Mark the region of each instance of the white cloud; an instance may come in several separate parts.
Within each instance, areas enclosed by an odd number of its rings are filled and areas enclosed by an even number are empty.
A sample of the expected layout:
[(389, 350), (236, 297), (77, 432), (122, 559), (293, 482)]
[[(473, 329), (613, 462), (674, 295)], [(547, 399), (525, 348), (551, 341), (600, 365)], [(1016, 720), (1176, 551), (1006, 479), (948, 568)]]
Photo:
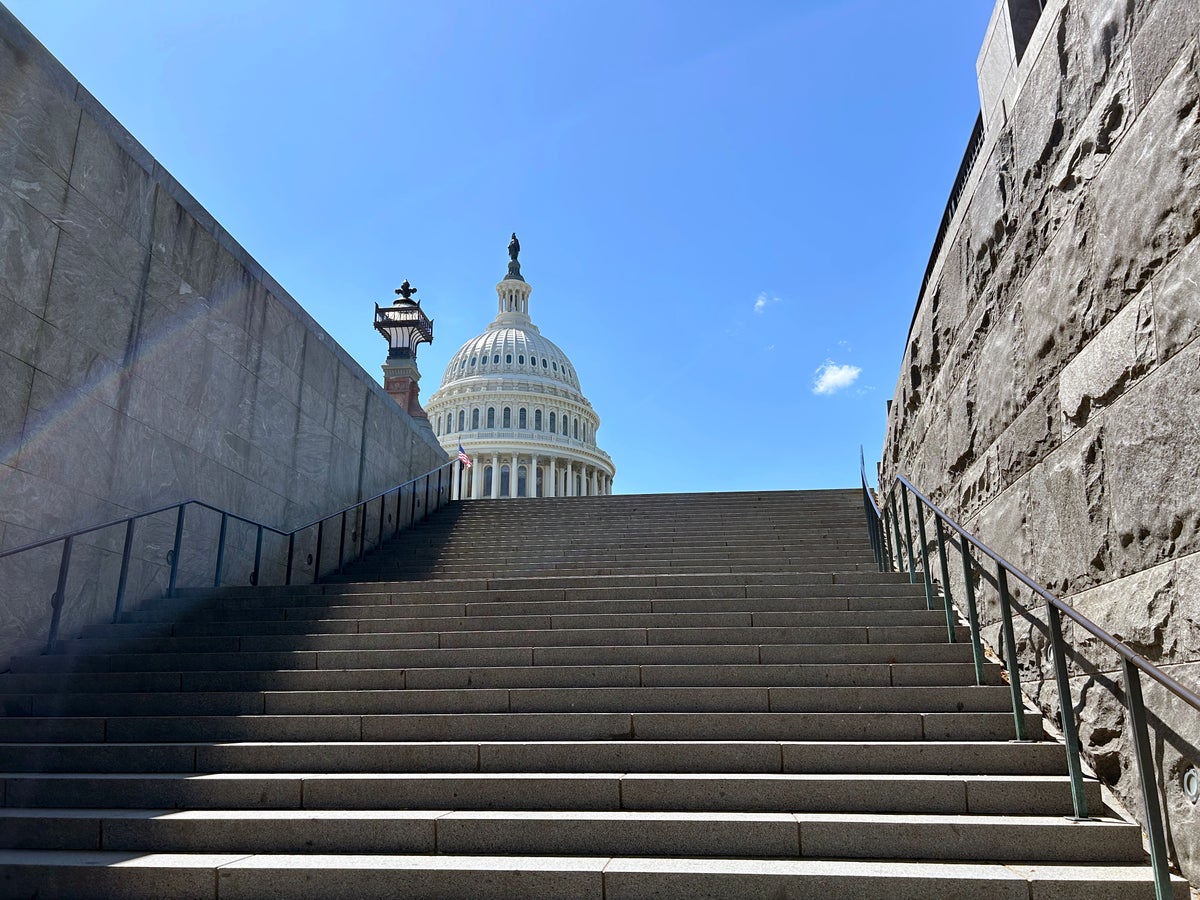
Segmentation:
[(853, 384), (861, 373), (861, 367), (850, 365), (838, 365), (829, 359), (814, 372), (813, 394), (824, 395), (832, 394)]
[(780, 298), (771, 296), (765, 291), (759, 294), (754, 303), (754, 312), (761, 315), (768, 305), (780, 302)]

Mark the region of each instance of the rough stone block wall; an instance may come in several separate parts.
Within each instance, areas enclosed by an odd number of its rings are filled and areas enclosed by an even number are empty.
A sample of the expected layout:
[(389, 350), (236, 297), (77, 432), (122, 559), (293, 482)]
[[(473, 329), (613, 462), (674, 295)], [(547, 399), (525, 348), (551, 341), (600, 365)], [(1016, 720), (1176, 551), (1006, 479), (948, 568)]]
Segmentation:
[[(987, 123), (985, 143), (919, 304), (890, 410), (880, 483), (902, 472), (990, 545), (1194, 691), (1200, 684), (1200, 46), (1200, 5), (1194, 0), (1058, 0), (1048, 3), (1014, 78), (1014, 88)], [(1200, 762), (1200, 714), (1147, 685), (1160, 792), (1171, 832), (1171, 850), (1193, 883), (1200, 883), (1200, 809), (1183, 795), (1181, 775)], [(1125, 714), (1106, 686), (1121, 684), (1116, 657), (1081, 639), (1084, 660), (1072, 659), (1076, 707), (1093, 764), (1135, 813), (1141, 808)], [(1042, 625), (1025, 620), (1018, 629), (1027, 686), (1048, 711), (1057, 714)]]
[[(0, 5), (0, 550), (193, 496), (265, 523), (291, 528), (433, 468), (446, 460), (429, 428), (417, 425), (12, 16)], [(0, 560), (0, 670), (14, 651), (26, 652), (44, 642), (59, 552), (53, 548), (25, 558)], [(76, 543), (68, 592), (65, 634), (110, 614), (124, 535), (105, 532)], [(129, 591), (133, 601), (161, 595), (175, 520), (171, 516), (141, 524)], [(183, 574), (212, 573), (204, 541), (216, 533), (217, 516), (193, 514)], [(225, 578), (244, 582), (253, 564), (253, 531), (233, 526)], [(279, 547), (267, 543), (268, 567), (279, 567)], [(369, 328), (369, 302), (361, 312)]]

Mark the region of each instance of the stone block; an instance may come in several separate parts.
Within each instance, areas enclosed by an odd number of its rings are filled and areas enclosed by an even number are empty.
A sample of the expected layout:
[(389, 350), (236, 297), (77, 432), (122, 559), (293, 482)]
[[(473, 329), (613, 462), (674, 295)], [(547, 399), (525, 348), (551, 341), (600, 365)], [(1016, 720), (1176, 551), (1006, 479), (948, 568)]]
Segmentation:
[(206, 298), (212, 292), (219, 246), (212, 232), (216, 225), (197, 204), (195, 211), (202, 214), (198, 217), (174, 196), (168, 188), (161, 184), (156, 192), (151, 245), (157, 258), (193, 290)]
[(1041, 393), (1032, 398), (1018, 416), (1002, 434), (997, 442), (997, 464), (999, 475), (999, 486), (1007, 487), (1016, 481), (1058, 446), (1061, 440), (1061, 409), (1059, 401), (1059, 384), (1052, 380)]
[(1125, 306), (1063, 369), (1059, 377), (1059, 401), (1063, 419), (1062, 425), (1064, 438), (1088, 421), (1093, 413), (1110, 405), (1155, 364), (1155, 353), (1153, 309), (1149, 290), (1145, 290)]
[(53, 223), (0, 183), (0, 281), (5, 291), (16, 303), (38, 315), (43, 314), (59, 233)]
[(1151, 283), (1157, 362), (1164, 362), (1200, 335), (1200, 240), (1194, 239)]
[(10, 465), (15, 459), (23, 437), (29, 398), (34, 376), (34, 369), (22, 360), (6, 353), (0, 353), (0, 459)]
[(1029, 496), (1029, 535), (1033, 554), (1031, 575), (1058, 595), (1071, 593), (1110, 577), (1109, 521), (1104, 492), (1106, 484), (1104, 433), (1098, 427), (1083, 429), (1078, 438), (1059, 447), (1027, 475), (1025, 482)]
[(153, 226), (155, 184), (147, 167), (118, 142), (106, 124), (90, 114), (84, 114), (80, 120), (74, 160), (70, 176), (71, 186), (83, 194), (140, 244), (149, 245)]
[(38, 335), (43, 323), (41, 317), (33, 313), (0, 290), (0, 321), (4, 322), (5, 328), (0, 331), (0, 352), (14, 357), (27, 363), (32, 363), (36, 358)]
[(1200, 407), (1200, 342), (1194, 342), (1151, 373), (1104, 414), (1104, 492), (1110, 523), (1114, 574), (1125, 575), (1163, 560), (1200, 549), (1200, 520), (1195, 501), (1195, 487), (1200, 481), (1200, 461), (1193, 449), (1200, 444), (1200, 419), (1190, 413)]
[(1144, 15), (1134, 39), (1132, 56), (1134, 89), (1132, 107), (1134, 114), (1142, 109), (1170, 70), (1175, 66), (1186, 47), (1200, 38), (1200, 8), (1190, 0), (1156, 0)]
[(1137, 120), (1131, 135), (1115, 152), (1096, 181), (1096, 229), (1103, 238), (1094, 242), (1096, 280), (1104, 306), (1114, 310), (1145, 287), (1150, 278), (1200, 232), (1200, 106), (1194, 100), (1200, 93), (1200, 72), (1197, 67), (1198, 50), (1194, 49), (1176, 64)]
[(50, 59), (43, 49), (20, 27), (14, 28), (5, 27), (0, 38), (0, 71), (7, 73), (0, 81), (0, 109), (13, 134), (65, 180), (69, 176), (80, 112), (74, 101), (76, 84), (69, 74)]
[(0, 183), (43, 215), (52, 220), (62, 213), (66, 199), (67, 181), (46, 160), (20, 138), (13, 126), (6, 121), (0, 124)]

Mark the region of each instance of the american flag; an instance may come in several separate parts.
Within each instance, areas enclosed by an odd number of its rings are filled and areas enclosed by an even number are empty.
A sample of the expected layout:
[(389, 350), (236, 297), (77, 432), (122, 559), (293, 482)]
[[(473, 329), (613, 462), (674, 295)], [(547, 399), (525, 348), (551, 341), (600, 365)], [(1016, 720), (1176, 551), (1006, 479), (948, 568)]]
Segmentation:
[(471, 465), (471, 461), (461, 444), (458, 447), (457, 459), (463, 464), (464, 468), (470, 469)]

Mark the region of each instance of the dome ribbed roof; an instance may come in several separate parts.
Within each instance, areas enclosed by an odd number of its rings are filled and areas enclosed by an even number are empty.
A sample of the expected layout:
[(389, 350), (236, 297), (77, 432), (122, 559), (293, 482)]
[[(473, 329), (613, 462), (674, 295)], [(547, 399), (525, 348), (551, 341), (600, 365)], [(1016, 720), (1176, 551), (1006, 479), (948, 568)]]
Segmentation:
[(448, 362), (441, 384), (441, 388), (467, 378), (487, 376), (513, 375), (525, 378), (540, 377), (566, 385), (576, 391), (581, 390), (573, 365), (560, 348), (537, 331), (536, 326), (521, 327), (513, 324), (493, 324), (485, 332), (466, 342)]

